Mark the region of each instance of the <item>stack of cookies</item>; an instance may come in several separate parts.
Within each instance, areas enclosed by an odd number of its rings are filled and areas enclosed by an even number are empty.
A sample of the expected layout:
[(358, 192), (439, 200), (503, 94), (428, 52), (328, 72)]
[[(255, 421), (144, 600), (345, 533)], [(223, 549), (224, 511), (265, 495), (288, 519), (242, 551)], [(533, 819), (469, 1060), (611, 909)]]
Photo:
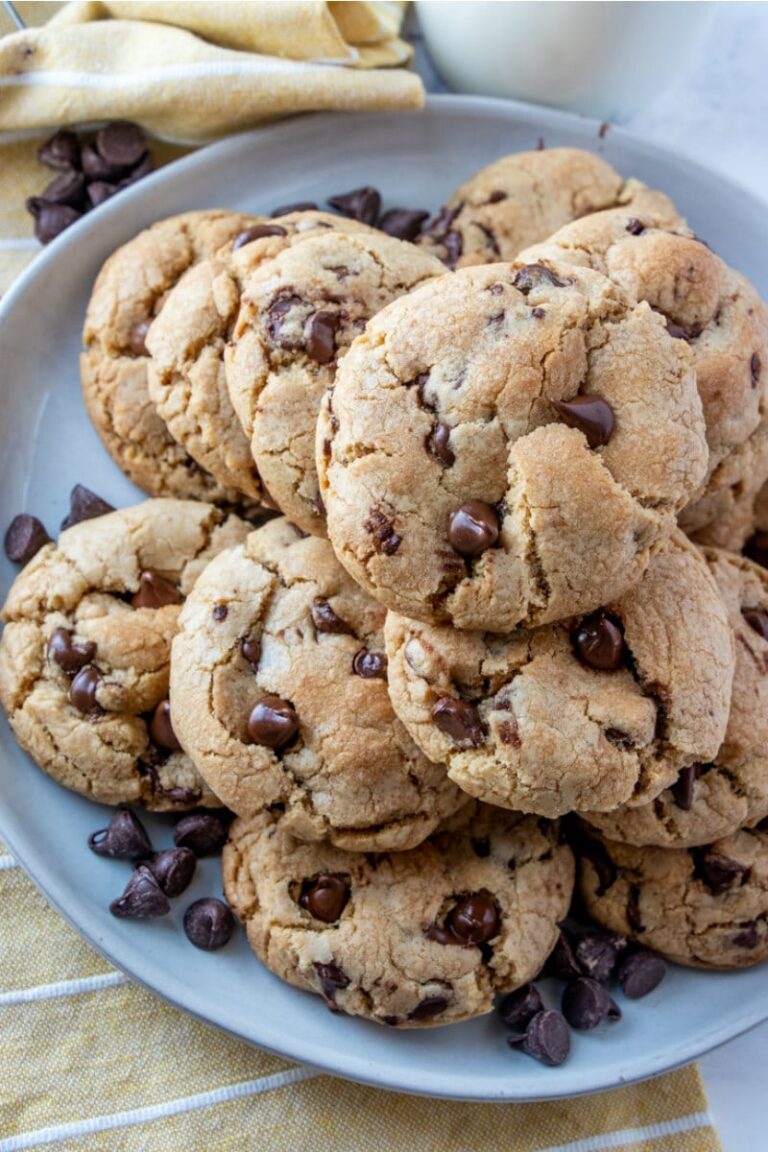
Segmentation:
[[(371, 188), (334, 200), (346, 216), (301, 206), (269, 218), (219, 211), (194, 212), (158, 223), (114, 254), (98, 276), (86, 319), (82, 373), (86, 409), (113, 459), (153, 500), (75, 524), (36, 552), (10, 589), (0, 654), (0, 696), (20, 743), (57, 780), (99, 802), (174, 811), (223, 806), (235, 814), (223, 855), (224, 892), (259, 958), (282, 979), (324, 997), (328, 1007), (395, 1026), (442, 1025), (490, 1011), (496, 994), (525, 988), (555, 953), (570, 953), (577, 979), (595, 972), (576, 961), (559, 926), (570, 910), (577, 862), (580, 899), (617, 956), (650, 948), (684, 964), (734, 968), (768, 957), (768, 630), (768, 572), (740, 552), (765, 559), (759, 492), (768, 478), (768, 312), (753, 288), (692, 233), (666, 196), (620, 176), (600, 158), (568, 148), (505, 157), (466, 182), (418, 236), (419, 213), (389, 212), (378, 230), (379, 199)], [(529, 989), (513, 1008), (528, 1050), (548, 1060), (558, 1027)]]

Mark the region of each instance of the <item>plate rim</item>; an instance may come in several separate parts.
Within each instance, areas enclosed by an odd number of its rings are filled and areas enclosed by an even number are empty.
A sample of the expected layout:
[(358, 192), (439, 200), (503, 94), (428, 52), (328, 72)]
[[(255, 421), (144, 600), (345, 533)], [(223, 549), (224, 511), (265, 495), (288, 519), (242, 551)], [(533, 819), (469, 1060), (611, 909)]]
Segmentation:
[[(438, 1078), (425, 1074), (426, 1087), (415, 1087), (404, 1079), (408, 1072), (379, 1062), (371, 1069), (360, 1065), (358, 1057), (349, 1057), (341, 1046), (322, 1050), (319, 1042), (303, 1042), (300, 1036), (286, 1029), (284, 1044), (278, 1046), (246, 1036), (209, 1017), (184, 994), (187, 986), (178, 986), (176, 992), (163, 992), (138, 974), (130, 960), (118, 960), (94, 930), (87, 912), (77, 917), (78, 901), (72, 907), (72, 888), (61, 888), (54, 873), (46, 873), (42, 855), (31, 844), (18, 851), (17, 829), (23, 841), (23, 824), (12, 826), (13, 818), (0, 804), (0, 833), (20, 867), (70, 926), (108, 962), (134, 982), (175, 1007), (245, 1043), (317, 1071), (375, 1087), (430, 1098), (472, 1102), (536, 1102), (588, 1095), (639, 1082), (676, 1069), (768, 1020), (768, 998), (762, 1011), (756, 998), (753, 1011), (745, 1011), (698, 1034), (696, 1041), (677, 1043), (671, 1062), (659, 1052), (638, 1059), (632, 1073), (613, 1082), (557, 1089), (557, 1073), (536, 1092), (479, 1095), (474, 1092), (460, 1094), (442, 1087)], [(441, 94), (428, 96), (424, 110), (403, 113), (383, 112), (318, 112), (292, 117), (213, 142), (161, 168), (102, 207), (99, 213), (86, 215), (47, 248), (38, 253), (0, 301), (0, 331), (9, 316), (50, 265), (75, 251), (80, 238), (109, 225), (127, 204), (140, 200), (196, 170), (226, 159), (247, 141), (267, 139), (274, 131), (290, 131), (294, 123), (319, 118), (325, 122), (399, 115), (427, 117), (466, 112), (530, 125), (538, 131), (565, 129), (593, 130), (596, 142), (601, 140), (599, 120), (555, 109), (489, 97)], [(708, 181), (714, 198), (720, 186), (759, 212), (768, 212), (768, 201), (722, 173), (621, 126), (610, 124), (608, 130), (648, 154), (686, 167)], [(510, 1065), (510, 1086), (514, 1089), (514, 1070)]]

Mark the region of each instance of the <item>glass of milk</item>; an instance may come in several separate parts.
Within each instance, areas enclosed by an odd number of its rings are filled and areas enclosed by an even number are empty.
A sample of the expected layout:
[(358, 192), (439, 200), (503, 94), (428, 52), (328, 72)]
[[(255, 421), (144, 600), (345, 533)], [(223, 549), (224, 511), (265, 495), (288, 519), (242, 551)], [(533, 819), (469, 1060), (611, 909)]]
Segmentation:
[(516, 0), (512, 2), (417, 0), (418, 16), (431, 57), (444, 81), (453, 91), (507, 97), (576, 111), (607, 120), (621, 120), (645, 105), (671, 81), (700, 40), (716, 5), (696, 0), (689, 2), (626, 2), (582, 0)]

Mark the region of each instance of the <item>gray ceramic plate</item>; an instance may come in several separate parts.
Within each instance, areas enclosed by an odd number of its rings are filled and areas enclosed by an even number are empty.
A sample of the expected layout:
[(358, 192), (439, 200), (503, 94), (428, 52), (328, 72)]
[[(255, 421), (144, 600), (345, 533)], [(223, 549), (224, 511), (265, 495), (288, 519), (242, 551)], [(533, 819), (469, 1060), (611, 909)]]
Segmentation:
[[(620, 170), (668, 191), (702, 237), (767, 292), (768, 209), (723, 178), (612, 128), (601, 140), (595, 123), (554, 112), (491, 100), (438, 97), (419, 115), (324, 115), (295, 119), (210, 147), (156, 174), (86, 218), (43, 252), (0, 305), (0, 364), (2, 368), (2, 418), (0, 422), (0, 529), (21, 509), (36, 513), (52, 530), (65, 515), (69, 488), (81, 481), (119, 507), (138, 501), (142, 495), (117, 471), (88, 423), (80, 400), (78, 365), (81, 326), (90, 289), (101, 263), (120, 244), (157, 219), (181, 211), (218, 205), (261, 213), (294, 200), (318, 199), (368, 182), (381, 188), (387, 204), (435, 209), (460, 180), (505, 152), (535, 148), (541, 136), (547, 145), (573, 145), (598, 150)], [(179, 926), (184, 897), (164, 922), (132, 923), (112, 919), (106, 905), (122, 888), (128, 867), (94, 857), (86, 847), (87, 833), (104, 824), (109, 813), (52, 783), (20, 752), (4, 723), (0, 729), (0, 833), (47, 896), (85, 937), (117, 966), (175, 1004), (259, 1046), (354, 1079), (411, 1092), (462, 1099), (527, 1100), (588, 1092), (649, 1076), (689, 1060), (768, 1017), (768, 968), (735, 974), (706, 974), (674, 968), (659, 989), (641, 1003), (625, 1003), (622, 1023), (575, 1037), (572, 1057), (554, 1071), (507, 1049), (503, 1029), (491, 1017), (447, 1028), (400, 1032), (329, 1014), (318, 998), (296, 991), (269, 974), (251, 955), (241, 934), (221, 954), (203, 954), (188, 944)], [(188, 898), (220, 890), (216, 863), (208, 860)], [(147, 820), (157, 842), (170, 843), (170, 824), (158, 818)], [(14, 573), (3, 557), (0, 570), (3, 597)]]

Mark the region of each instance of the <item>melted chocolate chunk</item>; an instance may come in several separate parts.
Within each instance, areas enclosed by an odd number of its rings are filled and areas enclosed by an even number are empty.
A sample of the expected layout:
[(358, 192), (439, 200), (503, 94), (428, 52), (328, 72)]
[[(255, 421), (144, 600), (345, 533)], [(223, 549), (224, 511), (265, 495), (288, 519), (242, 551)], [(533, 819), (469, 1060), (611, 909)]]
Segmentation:
[(140, 574), (138, 591), (132, 597), (131, 603), (134, 608), (160, 609), (164, 607), (183, 603), (184, 598), (176, 585), (158, 573), (151, 570), (145, 570)]
[(288, 234), (286, 229), (279, 225), (257, 224), (246, 229), (236, 236), (232, 244), (232, 250), (236, 251), (258, 239), (273, 236), (287, 236)]
[(708, 849), (694, 849), (692, 853), (694, 864), (694, 877), (699, 880), (715, 895), (719, 895), (731, 889), (740, 887), (748, 880), (750, 872), (749, 867), (737, 861)]
[(172, 726), (170, 712), (170, 701), (166, 699), (159, 703), (154, 710), (148, 727), (149, 737), (155, 746), (168, 751), (181, 751), (182, 747), (176, 736)]
[(248, 719), (247, 728), (251, 742), (277, 750), (284, 748), (293, 740), (299, 729), (299, 721), (293, 705), (289, 702), (275, 695), (267, 695), (253, 707)]
[(70, 688), (68, 696), (70, 703), (83, 714), (94, 717), (102, 714), (103, 710), (96, 700), (96, 694), (101, 681), (101, 676), (97, 669), (91, 666), (86, 666), (75, 675)]
[(349, 878), (343, 875), (322, 873), (310, 880), (303, 881), (298, 901), (300, 907), (308, 911), (313, 918), (329, 924), (338, 920), (346, 907), (350, 896)]
[(602, 608), (580, 622), (572, 634), (572, 641), (576, 655), (581, 662), (591, 668), (602, 671), (616, 671), (624, 665), (626, 651), (622, 629), (619, 621)]
[(354, 634), (354, 629), (339, 617), (325, 598), (317, 597), (314, 601), (311, 608), (311, 614), (314, 625), (318, 632), (336, 634)]
[(528, 265), (523, 265), (516, 273), (512, 283), (515, 288), (527, 297), (531, 291), (545, 286), (556, 287), (565, 287), (572, 282), (567, 279), (561, 279), (550, 269), (543, 264), (535, 263)]
[(387, 555), (395, 555), (403, 539), (394, 531), (394, 522), (391, 517), (384, 513), (380, 506), (376, 505), (370, 509), (369, 516), (364, 525), (365, 530), (372, 536), (377, 550)]
[(68, 676), (72, 677), (83, 668), (92, 662), (96, 654), (97, 648), (96, 644), (90, 641), (80, 644), (73, 643), (72, 633), (64, 627), (58, 627), (52, 633), (47, 646), (47, 654)]
[(471, 500), (449, 515), (448, 538), (451, 545), (459, 554), (472, 558), (478, 556), (489, 548), (495, 545), (498, 540), (500, 529), (499, 517), (495, 509), (490, 505), (480, 500)]
[(385, 653), (372, 652), (364, 648), (355, 654), (352, 663), (353, 672), (357, 675), (367, 679), (377, 678), (386, 680), (388, 663)]
[(615, 422), (613, 410), (608, 402), (597, 393), (587, 395), (578, 395), (567, 401), (553, 401), (552, 406), (562, 418), (565, 424), (584, 433), (590, 448), (595, 449), (608, 443), (614, 430)]
[(455, 697), (445, 696), (438, 699), (431, 708), (431, 716), (436, 726), (447, 735), (461, 748), (480, 747), (485, 739), (482, 722), (478, 709), (473, 704)]
[(349, 979), (339, 966), (333, 962), (328, 963), (315, 963), (314, 966), (319, 978), (323, 996), (329, 1009), (334, 1012), (340, 1011), (335, 1000), (337, 991), (348, 987), (350, 983)]

